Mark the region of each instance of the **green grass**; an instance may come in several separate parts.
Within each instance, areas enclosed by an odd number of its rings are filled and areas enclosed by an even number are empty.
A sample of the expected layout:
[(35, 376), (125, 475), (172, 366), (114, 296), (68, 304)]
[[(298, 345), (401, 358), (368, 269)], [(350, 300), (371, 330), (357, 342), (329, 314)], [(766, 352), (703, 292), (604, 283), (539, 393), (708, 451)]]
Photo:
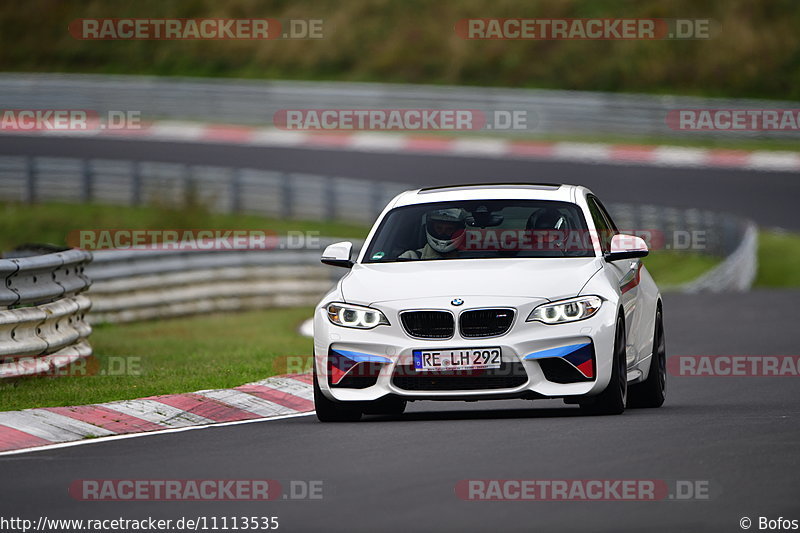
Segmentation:
[[(513, 0), (350, 0), (341, 2), (312, 0), (273, 0), (268, 2), (197, 0), (178, 2), (143, 0), (133, 2), (28, 0), (0, 4), (0, 64), (5, 71), (76, 72), (134, 74), (446, 84), (709, 95), (735, 97), (758, 97), (800, 100), (800, 5), (794, 0), (640, 0), (543, 0), (536, 2)], [(710, 39), (671, 41), (654, 40), (562, 41), (463, 40), (455, 34), (454, 24), (462, 18), (713, 18), (719, 31)], [(108, 17), (178, 18), (213, 17), (251, 18), (256, 17), (323, 19), (324, 38), (303, 40), (240, 40), (188, 41), (163, 40), (111, 41), (75, 40), (66, 30), (73, 19)]]
[[(757, 288), (800, 288), (800, 234), (791, 232), (771, 230), (761, 230), (759, 234), (758, 259), (758, 271), (753, 286)], [(694, 279), (720, 262), (721, 258), (696, 254), (657, 251), (650, 254), (644, 261), (655, 280), (663, 288), (678, 285)]]
[(58, 245), (66, 245), (69, 231), (103, 229), (218, 229), (271, 231), (283, 236), (288, 231), (317, 231), (322, 235), (346, 238), (365, 238), (368, 230), (365, 226), (335, 222), (316, 222), (266, 218), (261, 216), (242, 214), (238, 215), (212, 213), (198, 206), (183, 210), (163, 207), (126, 207), (90, 204), (68, 204), (52, 203), (31, 205), (27, 204), (5, 203), (0, 205), (0, 250), (9, 250), (23, 243), (46, 243)]
[(105, 325), (96, 328), (91, 337), (96, 361), (86, 367), (96, 369), (94, 376), (78, 367), (72, 371), (74, 376), (27, 378), (14, 381), (0, 381), (0, 411), (37, 407), (77, 405), (215, 388), (228, 388), (287, 372), (286, 356), (309, 356), (312, 352), (312, 341), (297, 334), (298, 325), (313, 314), (312, 308), (289, 308), (221, 315), (210, 315), (133, 324)]
[(771, 231), (761, 231), (759, 235), (758, 272), (754, 286), (759, 287), (800, 287), (800, 234), (795, 233)]
[(678, 252), (657, 251), (651, 253), (644, 259), (644, 263), (651, 275), (662, 290), (691, 281), (718, 264), (722, 259), (716, 257), (698, 254)]

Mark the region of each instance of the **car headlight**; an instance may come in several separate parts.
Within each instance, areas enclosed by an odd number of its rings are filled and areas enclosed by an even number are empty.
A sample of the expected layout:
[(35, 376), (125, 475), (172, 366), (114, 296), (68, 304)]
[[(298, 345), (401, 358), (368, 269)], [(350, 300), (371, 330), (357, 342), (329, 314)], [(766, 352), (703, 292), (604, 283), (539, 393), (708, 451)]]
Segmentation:
[(331, 303), (326, 306), (327, 312), (330, 322), (336, 325), (353, 328), (364, 329), (370, 329), (380, 325), (389, 325), (389, 322), (381, 311), (367, 307), (349, 304), (339, 303)]
[(602, 304), (602, 299), (597, 296), (584, 296), (540, 305), (531, 312), (526, 321), (538, 321), (548, 324), (557, 324), (582, 320), (590, 317), (598, 311)]

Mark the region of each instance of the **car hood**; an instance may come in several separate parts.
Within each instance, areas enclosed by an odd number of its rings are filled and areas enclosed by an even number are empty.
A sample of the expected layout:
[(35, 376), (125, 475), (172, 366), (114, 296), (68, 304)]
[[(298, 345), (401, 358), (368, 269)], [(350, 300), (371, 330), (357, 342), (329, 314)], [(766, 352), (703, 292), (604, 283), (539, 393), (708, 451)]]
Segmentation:
[(345, 301), (362, 304), (443, 296), (451, 298), (470, 296), (495, 296), (545, 298), (552, 300), (575, 296), (592, 276), (601, 268), (598, 258), (526, 258), (522, 259), (473, 259), (386, 263), (356, 264), (342, 281), (341, 290)]

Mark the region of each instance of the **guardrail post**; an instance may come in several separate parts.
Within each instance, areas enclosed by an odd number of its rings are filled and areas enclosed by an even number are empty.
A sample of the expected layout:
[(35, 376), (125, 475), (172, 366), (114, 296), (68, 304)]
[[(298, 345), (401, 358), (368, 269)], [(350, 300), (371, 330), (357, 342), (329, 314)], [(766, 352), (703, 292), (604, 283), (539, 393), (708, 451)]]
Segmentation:
[(194, 173), (194, 166), (186, 164), (183, 169), (183, 203), (182, 207), (193, 207), (199, 200), (195, 186)]
[(241, 189), (242, 169), (238, 168), (232, 169), (230, 187), (230, 212), (235, 213), (240, 213), (242, 208), (241, 201)]
[(141, 165), (140, 161), (136, 160), (132, 161), (131, 174), (131, 206), (139, 206), (141, 203), (141, 191), (142, 187), (141, 178)]
[(82, 196), (83, 202), (91, 202), (93, 195), (93, 177), (91, 165), (91, 161), (85, 158), (82, 162)]
[(703, 224), (706, 229), (707, 234), (707, 238), (706, 240), (708, 244), (707, 253), (711, 255), (718, 255), (722, 254), (721, 237), (719, 220), (717, 214), (713, 212), (707, 211), (704, 214)]
[(337, 207), (338, 197), (336, 191), (336, 185), (335, 178), (327, 175), (323, 195), (323, 204), (325, 207), (325, 219), (331, 221), (335, 220), (337, 217), (338, 205)]
[(381, 212), (384, 206), (383, 198), (384, 190), (384, 186), (382, 182), (378, 181), (373, 181), (371, 189), (371, 210), (373, 218), (377, 218)]
[(36, 202), (36, 164), (34, 156), (30, 156), (25, 159), (26, 190), (26, 202), (31, 204)]
[(287, 173), (281, 173), (280, 177), (281, 183), (281, 194), (282, 198), (281, 207), (281, 214), (283, 218), (291, 218), (293, 214), (293, 204), (294, 198), (291, 178), (291, 174)]
[[(634, 205), (635, 206), (628, 206), (627, 208), (629, 216), (629, 224), (630, 228), (628, 230), (629, 232), (633, 232), (637, 234), (644, 234), (645, 230), (651, 232), (654, 228), (644, 228), (641, 221), (641, 216), (639, 207)], [(652, 246), (652, 239), (650, 244), (648, 245)]]

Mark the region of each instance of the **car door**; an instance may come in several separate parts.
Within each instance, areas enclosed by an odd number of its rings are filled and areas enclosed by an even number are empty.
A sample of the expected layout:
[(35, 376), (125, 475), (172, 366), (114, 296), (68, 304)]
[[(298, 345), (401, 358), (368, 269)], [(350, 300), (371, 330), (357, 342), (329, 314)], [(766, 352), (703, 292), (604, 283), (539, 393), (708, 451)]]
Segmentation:
[[(628, 366), (632, 366), (637, 358), (637, 341), (636, 336), (638, 329), (638, 311), (637, 307), (639, 279), (641, 266), (641, 262), (638, 258), (633, 260), (623, 260), (605, 263), (605, 268), (612, 278), (617, 281), (621, 294), (621, 301), (625, 318), (626, 332), (626, 350)], [(597, 197), (589, 194), (587, 201), (589, 208), (598, 236), (603, 253), (609, 252), (611, 240), (619, 231), (607, 211)]]

